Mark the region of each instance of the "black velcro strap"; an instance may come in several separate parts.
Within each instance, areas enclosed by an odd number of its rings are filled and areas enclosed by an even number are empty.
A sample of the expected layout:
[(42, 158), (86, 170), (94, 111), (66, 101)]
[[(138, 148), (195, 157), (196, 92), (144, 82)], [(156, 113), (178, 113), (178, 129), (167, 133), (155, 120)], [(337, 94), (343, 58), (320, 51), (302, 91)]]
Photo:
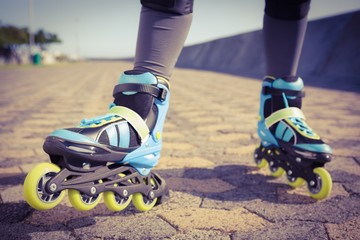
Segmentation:
[(113, 93), (113, 97), (115, 97), (120, 93), (127, 92), (146, 93), (150, 95), (163, 101), (165, 100), (167, 95), (167, 91), (165, 89), (161, 89), (155, 86), (144, 84), (126, 83), (128, 84), (119, 84), (115, 86)]
[(274, 95), (282, 95), (283, 93), (287, 96), (300, 97), (305, 97), (305, 92), (301, 90), (301, 91), (292, 90), (280, 89), (273, 88), (267, 87), (263, 87), (262, 90), (262, 94), (267, 95), (269, 94)]

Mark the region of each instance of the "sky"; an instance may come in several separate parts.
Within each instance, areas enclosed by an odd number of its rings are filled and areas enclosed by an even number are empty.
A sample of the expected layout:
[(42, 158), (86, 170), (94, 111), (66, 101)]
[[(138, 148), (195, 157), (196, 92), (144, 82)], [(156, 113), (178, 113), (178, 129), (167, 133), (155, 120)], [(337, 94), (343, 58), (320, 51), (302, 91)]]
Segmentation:
[[(74, 56), (98, 58), (121, 58), (134, 56), (141, 4), (139, 0), (0, 0), (0, 24), (8, 24), (23, 27), (30, 27), (34, 32), (40, 29), (56, 34), (62, 40), (62, 44), (52, 44), (50, 51), (59, 51), (65, 54)], [(193, 22), (185, 45), (190, 45), (261, 29), (264, 5), (264, 0), (195, 0)], [(311, 9), (309, 15), (309, 21), (353, 11), (360, 10), (360, 0), (312, 0)], [(29, 12), (29, 5), (32, 1), (33, 16), (30, 21)]]

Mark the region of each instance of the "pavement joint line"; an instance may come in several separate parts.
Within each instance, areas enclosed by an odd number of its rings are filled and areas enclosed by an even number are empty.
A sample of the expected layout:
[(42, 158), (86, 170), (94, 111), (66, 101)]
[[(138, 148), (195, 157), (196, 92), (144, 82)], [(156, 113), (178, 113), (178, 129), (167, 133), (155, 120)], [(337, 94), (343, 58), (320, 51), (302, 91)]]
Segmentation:
[(250, 209), (245, 206), (242, 207), (247, 210), (249, 212), (267, 221), (271, 223), (276, 223), (276, 220), (275, 219), (273, 220), (269, 218), (268, 218), (264, 215), (258, 212), (254, 211)]
[(353, 160), (359, 165), (360, 165), (360, 157), (358, 160), (358, 157), (352, 157)]
[(181, 232), (181, 229), (174, 224), (170, 221), (164, 217), (160, 214), (157, 214), (157, 218), (158, 217), (168, 224), (169, 225), (178, 232)]
[(326, 223), (324, 223), (323, 226), (325, 230), (326, 236), (327, 234), (327, 239), (330, 239), (328, 240), (332, 239), (330, 235), (330, 233), (327, 227), (326, 228)]

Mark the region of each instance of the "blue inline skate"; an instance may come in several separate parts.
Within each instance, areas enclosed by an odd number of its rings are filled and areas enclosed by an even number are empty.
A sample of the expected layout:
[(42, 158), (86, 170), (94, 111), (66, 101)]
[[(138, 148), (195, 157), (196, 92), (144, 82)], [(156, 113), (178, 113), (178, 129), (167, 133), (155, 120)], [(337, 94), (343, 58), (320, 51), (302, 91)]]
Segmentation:
[(306, 180), (308, 188), (311, 197), (318, 200), (326, 198), (330, 194), (332, 187), (332, 180), (330, 175), (327, 170), (323, 168), (326, 163), (331, 161), (332, 151), (330, 147), (322, 141), (320, 137), (311, 129), (305, 121), (305, 117), (301, 109), (302, 97), (304, 97), (303, 86), (303, 82), (301, 78), (297, 77), (276, 78), (266, 77), (263, 82), (262, 91), (260, 99), (260, 109), (258, 127), (258, 134), (261, 140), (260, 146), (255, 150), (254, 157), (256, 165), (260, 168), (266, 167), (268, 164), (272, 176), (279, 177), (286, 173), (287, 178), (289, 185), (295, 188), (301, 186)]
[(69, 199), (73, 207), (81, 211), (89, 210), (95, 207), (103, 196), (105, 205), (112, 211), (120, 211), (126, 208), (131, 202), (140, 211), (148, 211), (168, 196), (168, 191), (165, 181), (157, 173), (150, 171), (158, 162), (162, 145), (162, 133), (164, 122), (168, 108), (170, 95), (169, 88), (169, 82), (164, 78), (155, 76), (150, 73), (139, 73), (130, 71), (124, 73), (120, 78), (119, 83), (114, 89), (115, 100), (106, 115), (90, 119), (83, 119), (78, 127), (56, 130), (47, 137), (43, 146), (44, 151), (50, 156), (51, 163), (43, 163), (37, 166), (28, 173), (24, 183), (24, 196), (27, 202), (34, 208), (40, 210), (50, 209), (59, 204), (64, 197), (67, 189)]

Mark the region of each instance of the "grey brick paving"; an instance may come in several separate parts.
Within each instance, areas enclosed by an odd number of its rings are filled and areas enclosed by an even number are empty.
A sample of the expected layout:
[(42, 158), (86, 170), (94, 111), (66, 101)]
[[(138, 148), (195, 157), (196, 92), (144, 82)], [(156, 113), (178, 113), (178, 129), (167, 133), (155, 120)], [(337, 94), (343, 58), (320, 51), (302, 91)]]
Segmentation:
[(254, 167), (252, 154), (259, 141), (256, 132), (256, 124), (261, 81), (211, 72), (176, 69), (172, 78), (171, 105), (164, 131), (164, 147), (161, 160), (156, 169), (167, 181), (171, 190), (171, 200), (145, 213), (137, 213), (133, 207), (119, 213), (111, 213), (102, 202), (93, 211), (81, 212), (74, 210), (66, 199), (58, 207), (45, 212), (32, 210), (24, 201), (22, 195), (22, 185), (27, 172), (37, 164), (49, 160), (42, 150), (43, 138), (54, 129), (76, 125), (83, 118), (90, 118), (105, 113), (107, 106), (112, 100), (111, 93), (120, 73), (132, 66), (128, 62), (91, 62), (41, 67), (0, 67), (0, 168), (0, 225), (1, 239), (359, 239), (360, 209), (360, 120), (359, 93), (308, 87), (303, 109), (311, 126), (334, 148), (335, 159), (326, 166), (333, 178), (334, 183), (332, 195), (328, 199), (317, 202), (308, 197), (305, 188), (291, 189), (286, 183), (284, 178), (274, 179), (268, 176), (268, 170), (258, 170)]

